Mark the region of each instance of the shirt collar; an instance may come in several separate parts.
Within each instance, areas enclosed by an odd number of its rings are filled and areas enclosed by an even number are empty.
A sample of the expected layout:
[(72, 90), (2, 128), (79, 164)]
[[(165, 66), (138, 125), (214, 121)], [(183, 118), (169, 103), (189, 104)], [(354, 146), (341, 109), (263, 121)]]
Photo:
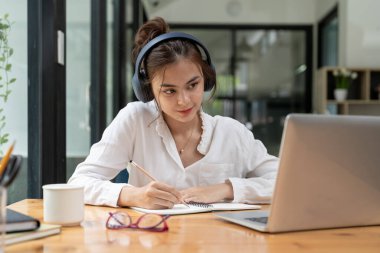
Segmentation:
[[(202, 108), (201, 107), (200, 115), (202, 132), (201, 139), (197, 147), (198, 153), (199, 151), (202, 155), (206, 155), (211, 145), (213, 125), (212, 117), (204, 112)], [(157, 119), (156, 130), (159, 136), (160, 136), (165, 140), (163, 141), (167, 141), (171, 135), (170, 131), (161, 113)]]

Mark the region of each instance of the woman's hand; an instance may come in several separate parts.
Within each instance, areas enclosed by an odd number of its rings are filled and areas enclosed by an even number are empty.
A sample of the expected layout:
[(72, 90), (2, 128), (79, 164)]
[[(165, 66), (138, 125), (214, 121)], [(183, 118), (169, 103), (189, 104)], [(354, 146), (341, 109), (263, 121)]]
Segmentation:
[(180, 192), (173, 187), (166, 184), (154, 181), (142, 187), (124, 186), (119, 196), (118, 203), (119, 206), (135, 206), (144, 208), (149, 209), (161, 209), (172, 208), (174, 204), (180, 203), (181, 197)]
[(186, 189), (180, 191), (182, 198), (185, 202), (190, 202), (190, 201), (206, 203), (210, 203), (221, 202), (227, 200), (233, 200), (233, 189), (231, 183), (227, 182), (225, 183), (207, 186), (198, 187), (194, 187)]

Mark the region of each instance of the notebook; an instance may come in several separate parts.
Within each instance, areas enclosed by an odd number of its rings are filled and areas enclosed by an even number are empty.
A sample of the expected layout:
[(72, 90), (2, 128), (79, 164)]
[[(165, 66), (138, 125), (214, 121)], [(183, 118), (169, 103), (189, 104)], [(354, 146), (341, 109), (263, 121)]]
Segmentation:
[(6, 226), (6, 232), (8, 233), (15, 232), (28, 231), (37, 229), (40, 225), (40, 221), (32, 217), (7, 208), (6, 211), (6, 221), (7, 219)]
[(380, 117), (368, 116), (336, 116), (301, 114), (291, 114), (286, 119), (280, 149), (280, 163), (270, 212), (252, 211), (233, 213), (216, 213), (217, 217), (257, 230), (267, 232), (279, 232), (331, 228), (374, 225), (380, 225)]
[(151, 213), (165, 215), (172, 215), (189, 214), (206, 212), (219, 211), (225, 211), (230, 210), (228, 211), (239, 210), (247, 210), (258, 209), (262, 208), (258, 205), (245, 204), (237, 203), (214, 203), (212, 204), (196, 204), (198, 205), (191, 204), (187, 206), (183, 204), (176, 204), (173, 208), (169, 209), (157, 209), (159, 210), (146, 209), (138, 207), (131, 207), (131, 208), (140, 212), (147, 213)]
[(61, 232), (61, 225), (57, 225), (49, 224), (42, 223), (38, 229), (33, 231), (21, 232), (6, 234), (5, 237), (5, 245), (8, 245), (17, 243), (30, 240), (46, 237), (51, 235), (58, 234)]

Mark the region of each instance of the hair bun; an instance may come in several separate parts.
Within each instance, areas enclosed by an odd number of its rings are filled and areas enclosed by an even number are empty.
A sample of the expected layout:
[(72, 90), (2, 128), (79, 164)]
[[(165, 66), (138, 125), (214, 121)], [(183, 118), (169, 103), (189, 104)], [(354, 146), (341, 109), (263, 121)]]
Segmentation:
[(135, 62), (138, 55), (138, 54), (141, 50), (149, 41), (162, 34), (170, 32), (169, 31), (169, 27), (168, 25), (163, 18), (159, 17), (156, 17), (148, 21), (139, 28), (135, 37), (134, 43), (134, 47), (132, 51), (132, 61)]

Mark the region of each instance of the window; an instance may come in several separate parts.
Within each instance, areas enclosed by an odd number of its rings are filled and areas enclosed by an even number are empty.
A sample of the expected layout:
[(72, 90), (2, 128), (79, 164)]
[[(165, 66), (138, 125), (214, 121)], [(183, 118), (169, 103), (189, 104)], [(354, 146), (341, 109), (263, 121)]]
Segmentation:
[(338, 66), (338, 30), (339, 26), (338, 19), (338, 8), (336, 7), (320, 21), (318, 25), (318, 36), (319, 34), (318, 43), (318, 67), (327, 66)]
[(253, 131), (255, 137), (263, 142), (271, 154), (277, 155), (279, 151), (284, 121), (287, 114), (294, 112), (311, 112), (311, 40), (311, 26), (299, 27), (267, 27), (239, 26), (229, 28), (225, 26), (179, 25), (171, 25), (173, 30), (185, 32), (192, 34), (200, 39), (208, 49), (216, 69), (217, 77), (217, 91), (214, 98), (210, 103), (206, 98), (203, 105), (203, 109), (212, 115), (220, 115), (232, 117), (244, 124)]
[(2, 0), (0, 15), (2, 18), (7, 12), (9, 15), (9, 19), (12, 24), (8, 40), (9, 46), (13, 48), (14, 53), (11, 57), (10, 62), (12, 66), (10, 74), (10, 78), (16, 78), (16, 82), (12, 83), (10, 87), (11, 93), (7, 103), (1, 102), (0, 107), (4, 107), (4, 114), (6, 118), (5, 132), (9, 133), (9, 141), (4, 146), (5, 151), (13, 141), (17, 142), (13, 153), (23, 156), (22, 168), (18, 176), (9, 189), (8, 194), (8, 203), (12, 203), (19, 200), (26, 198), (28, 187), (27, 167), (28, 149), (28, 125), (27, 102), (28, 83), (27, 48), (27, 1), (22, 1)]

